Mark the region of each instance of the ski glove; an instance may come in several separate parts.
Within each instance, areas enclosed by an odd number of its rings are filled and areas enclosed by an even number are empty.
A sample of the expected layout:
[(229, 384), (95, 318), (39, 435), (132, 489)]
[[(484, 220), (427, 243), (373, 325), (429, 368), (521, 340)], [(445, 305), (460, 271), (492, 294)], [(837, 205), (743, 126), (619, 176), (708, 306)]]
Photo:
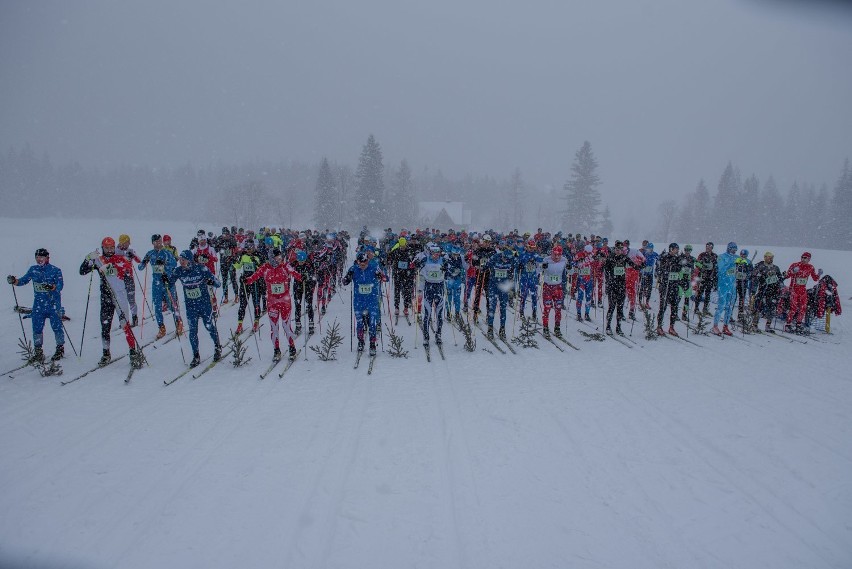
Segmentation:
[(98, 251), (93, 251), (87, 255), (86, 259), (90, 261), (93, 261), (99, 257), (100, 255)]
[(163, 284), (167, 286), (169, 285), (169, 279), (166, 275), (162, 275), (161, 279)]
[(18, 282), (17, 281), (16, 277), (12, 275), (8, 275), (7, 278), (7, 282), (12, 285), (14, 285)]
[(543, 262), (541, 266), (545, 269), (548, 268), (549, 264), (547, 262)]

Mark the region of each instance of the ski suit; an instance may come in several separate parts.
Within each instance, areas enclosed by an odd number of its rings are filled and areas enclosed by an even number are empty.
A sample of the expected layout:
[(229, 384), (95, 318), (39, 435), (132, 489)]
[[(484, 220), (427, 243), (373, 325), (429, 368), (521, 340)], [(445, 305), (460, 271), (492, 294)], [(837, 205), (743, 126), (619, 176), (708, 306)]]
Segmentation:
[(531, 295), (532, 312), (534, 320), (537, 312), (538, 298), (539, 270), (539, 265), (543, 262), (543, 258), (537, 253), (524, 250), (521, 250), (516, 258), (517, 267), (519, 272), (520, 300), (520, 316), (524, 316), (527, 297)]
[(688, 315), (689, 307), (689, 301), (692, 294), (692, 276), (695, 266), (695, 258), (691, 254), (683, 253), (680, 258), (681, 279), (679, 285), (679, 294), (683, 299), (683, 313)]
[(223, 234), (216, 241), (215, 249), (219, 253), (221, 278), (223, 291), (223, 303), (228, 296), (228, 282), (230, 279), (235, 298), (239, 297), (236, 274), (233, 264), (238, 246), (236, 239), (231, 234)]
[(240, 276), (239, 297), (240, 303), (238, 311), (238, 322), (242, 324), (248, 304), (248, 297), (251, 296), (253, 306), (254, 320), (258, 321), (261, 314), (261, 301), (260, 297), (261, 293), (260, 283), (255, 281), (250, 285), (246, 282), (248, 278), (254, 274), (257, 269), (261, 264), (261, 258), (254, 252), (245, 251), (236, 258), (233, 267), (240, 272)]
[(222, 283), (203, 265), (192, 262), (187, 267), (177, 266), (167, 277), (169, 282), (176, 283), (179, 279), (182, 283), (184, 296), (186, 317), (189, 325), (189, 340), (194, 355), (199, 354), (198, 319), (200, 318), (205, 328), (209, 333), (215, 347), (220, 349), (220, 342), (217, 328), (213, 313), (213, 307), (209, 293), (208, 286), (219, 288)]
[(791, 324), (795, 315), (797, 325), (801, 325), (804, 320), (807, 307), (807, 285), (809, 277), (816, 281), (820, 278), (813, 266), (809, 263), (800, 261), (790, 265), (786, 273), (785, 281), (788, 277), (791, 281), (790, 288), (790, 308), (787, 315), (786, 324)]
[(353, 264), (348, 270), (343, 280), (343, 286), (353, 283), (353, 309), (356, 319), (357, 335), (360, 347), (364, 345), (365, 324), (369, 329), (369, 335), (371, 344), (375, 343), (381, 307), (381, 283), (388, 282), (388, 278), (376, 260), (371, 260), (363, 270), (357, 264)]
[(780, 269), (776, 265), (760, 261), (754, 268), (751, 282), (752, 290), (752, 294), (755, 301), (755, 323), (759, 319), (761, 313), (767, 321), (767, 326), (769, 326), (775, 316), (781, 288), (783, 281), (783, 277)]
[(554, 311), (554, 328), (559, 330), (561, 323), (561, 316), (563, 302), (565, 295), (565, 286), (567, 279), (567, 272), (568, 260), (564, 257), (560, 256), (559, 260), (555, 261), (551, 257), (542, 261), (541, 266), (543, 284), (542, 285), (543, 318), (542, 322), (544, 329), (549, 330), (549, 313), (552, 308)]
[(85, 275), (97, 269), (101, 279), (100, 292), (101, 308), (100, 313), (102, 344), (105, 351), (110, 350), (110, 333), (114, 313), (118, 310), (119, 322), (124, 331), (127, 344), (131, 350), (135, 349), (136, 343), (131, 327), (130, 314), (130, 306), (124, 286), (124, 279), (127, 274), (132, 271), (132, 266), (127, 256), (115, 254), (108, 256), (93, 252), (82, 263), (79, 271), (81, 275)]
[(271, 261), (260, 266), (257, 271), (246, 279), (246, 284), (251, 285), (262, 277), (267, 284), (267, 299), (268, 315), (271, 327), (270, 334), (275, 348), (280, 350), (279, 335), (279, 321), (287, 337), (289, 346), (294, 346), (294, 335), (289, 322), (291, 308), (290, 285), (291, 279), (302, 281), (302, 275), (286, 262), (273, 265)]
[(721, 319), (726, 327), (729, 322), (732, 314), (735, 294), (736, 272), (736, 256), (727, 252), (718, 256), (717, 267), (717, 275), (716, 279), (718, 290), (718, 301), (717, 308), (714, 315), (714, 327), (718, 326)]
[(481, 301), (482, 291), (486, 291), (486, 311), (490, 310), (490, 302), (491, 298), (488, 292), (489, 288), (490, 272), (485, 266), (494, 253), (494, 251), (491, 247), (481, 246), (474, 251), (472, 255), (472, 265), (478, 267), (475, 284), (473, 307), (475, 317), (479, 314)]
[(583, 251), (577, 254), (575, 261), (575, 265), (577, 269), (577, 277), (576, 292), (577, 296), (576, 303), (576, 308), (578, 317), (581, 315), (584, 298), (586, 303), (585, 308), (585, 314), (589, 315), (591, 307), (594, 302), (593, 298), (594, 284), (593, 276), (592, 257), (593, 253)]
[(507, 256), (502, 253), (494, 253), (486, 263), (485, 268), (489, 275), (488, 280), (487, 321), (489, 327), (493, 327), (496, 308), (499, 301), (500, 307), (500, 327), (502, 331), (505, 327), (508, 303), (508, 293), (513, 287), (515, 262), (513, 257)]
[(131, 266), (131, 271), (125, 274), (124, 281), (125, 289), (130, 307), (132, 320), (135, 322), (138, 317), (138, 307), (136, 301), (136, 288), (134, 276), (132, 269), (132, 262), (139, 263), (140, 259), (136, 255), (135, 251), (131, 248), (124, 249), (122, 245), (118, 245), (116, 249), (116, 254), (125, 256), (128, 260)]
[(607, 314), (607, 328), (609, 329), (613, 314), (616, 316), (616, 326), (620, 331), (620, 321), (624, 319), (623, 311), (628, 280), (627, 271), (631, 268), (638, 278), (638, 270), (642, 268), (642, 262), (636, 262), (625, 254), (611, 253), (603, 263), (603, 271), (605, 275), (608, 301)]
[(736, 260), (736, 287), (738, 302), (738, 318), (744, 318), (744, 311), (745, 301), (750, 291), (750, 281), (753, 268), (752, 262), (748, 259), (740, 256)]
[(653, 286), (655, 266), (660, 254), (653, 251), (649, 251), (645, 250), (643, 254), (645, 258), (645, 264), (641, 270), (640, 285), (640, 296), (639, 294), (640, 305), (644, 304), (647, 306), (650, 301)]
[(173, 313), (178, 314), (177, 309), (173, 304), (174, 297), (171, 293), (172, 287), (163, 283), (162, 277), (171, 273), (176, 268), (176, 261), (174, 256), (164, 248), (149, 250), (143, 258), (141, 263), (137, 267), (140, 271), (145, 269), (146, 265), (150, 262), (152, 269), (152, 300), (155, 317), (158, 326), (164, 326), (163, 310), (162, 310), (164, 302)]
[(43, 265), (32, 265), (24, 275), (15, 281), (15, 286), (23, 286), (33, 281), (34, 297), (31, 315), (34, 346), (38, 348), (43, 346), (43, 332), (45, 320), (49, 319), (51, 327), (54, 333), (57, 347), (64, 346), (65, 339), (62, 321), (64, 310), (61, 306), (61, 294), (64, 284), (62, 271), (56, 266), (47, 263)]
[(317, 283), (316, 287), (317, 291), (317, 307), (323, 314), (332, 296), (332, 290), (333, 286), (332, 281), (335, 268), (335, 261), (333, 251), (328, 247), (324, 247), (314, 256), (314, 264), (316, 271)]
[(452, 313), (459, 314), (461, 309), (461, 293), (462, 283), (465, 273), (467, 267), (465, 262), (459, 254), (451, 254), (446, 260), (447, 269), (446, 276), (447, 302), (447, 312), (449, 316)]
[(635, 308), (639, 284), (640, 272), (645, 263), (645, 256), (638, 250), (630, 249), (626, 254), (635, 264), (626, 266), (626, 276), (625, 285), (627, 297), (629, 301), (629, 308), (631, 316), (635, 312)]
[(424, 280), (423, 299), (423, 317), (422, 328), (424, 343), (428, 343), (431, 318), (434, 312), (436, 319), (436, 340), (440, 340), (445, 306), (444, 292), (445, 288), (445, 276), (447, 272), (447, 265), (443, 256), (435, 260), (431, 255), (418, 262), (419, 274)]
[(703, 310), (707, 312), (712, 291), (717, 285), (717, 271), (718, 257), (716, 253), (704, 251), (698, 255), (695, 265), (698, 282), (697, 293), (695, 299), (695, 309), (698, 310), (701, 302), (704, 304)]
[(394, 301), (395, 312), (398, 316), (400, 307), (400, 297), (402, 297), (405, 314), (408, 314), (408, 310), (412, 307), (412, 300), (416, 271), (412, 265), (414, 259), (415, 253), (414, 249), (407, 245), (403, 247), (396, 244), (391, 250), (387, 257), (387, 261), (393, 275)]
[(600, 247), (595, 247), (593, 260), (592, 262), (593, 276), (595, 284), (597, 304), (602, 306), (602, 302), (605, 283), (604, 280), (603, 264), (610, 252), (608, 246), (602, 246)]
[(313, 327), (314, 319), (313, 299), (316, 282), (315, 271), (313, 261), (310, 256), (303, 262), (291, 261), (291, 265), (301, 278), (296, 280), (294, 284), (295, 316), (297, 327), (301, 325), (302, 307), (303, 300), (305, 304), (305, 311), (308, 317), (309, 324)]
[(681, 258), (680, 254), (673, 254), (667, 252), (660, 256), (657, 265), (657, 285), (659, 293), (658, 327), (662, 327), (666, 309), (670, 307), (670, 327), (673, 326), (677, 318), (677, 313), (680, 295), (680, 286), (682, 279), (682, 275)]

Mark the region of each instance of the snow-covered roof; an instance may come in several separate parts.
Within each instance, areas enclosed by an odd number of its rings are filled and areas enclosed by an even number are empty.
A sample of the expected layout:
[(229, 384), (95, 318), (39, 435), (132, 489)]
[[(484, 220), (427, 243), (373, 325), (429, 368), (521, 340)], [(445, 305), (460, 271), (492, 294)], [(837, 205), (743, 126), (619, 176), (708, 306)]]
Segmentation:
[(450, 201), (426, 201), (418, 203), (418, 218), (433, 225), (439, 217), (443, 219), (449, 218), (454, 226), (465, 227), (469, 225), (471, 221), (471, 212), (465, 206), (464, 202)]

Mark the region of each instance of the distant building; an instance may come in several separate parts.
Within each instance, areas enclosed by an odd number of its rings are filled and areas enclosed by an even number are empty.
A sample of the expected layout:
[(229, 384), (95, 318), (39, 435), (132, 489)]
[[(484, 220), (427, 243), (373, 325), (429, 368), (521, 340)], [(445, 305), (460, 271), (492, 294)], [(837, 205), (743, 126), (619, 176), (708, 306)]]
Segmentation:
[(418, 202), (418, 225), (424, 227), (437, 228), (443, 230), (451, 229), (458, 230), (464, 230), (468, 229), (471, 223), (471, 211), (465, 207), (464, 202), (440, 201)]

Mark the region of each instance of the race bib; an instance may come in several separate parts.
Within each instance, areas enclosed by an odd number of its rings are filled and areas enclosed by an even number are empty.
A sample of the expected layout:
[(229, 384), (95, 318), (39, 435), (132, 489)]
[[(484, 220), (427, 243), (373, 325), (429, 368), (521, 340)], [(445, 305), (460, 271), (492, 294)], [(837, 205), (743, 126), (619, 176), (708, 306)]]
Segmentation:
[(108, 276), (113, 277), (117, 275), (117, 271), (115, 267), (112, 265), (107, 265), (102, 271), (105, 276)]
[(589, 276), (591, 273), (591, 268), (589, 267), (583, 267), (579, 269), (579, 274), (582, 276)]
[(562, 283), (562, 280), (561, 275), (553, 274), (546, 274), (545, 277), (547, 283), (553, 285), (558, 285)]
[(726, 272), (727, 276), (734, 276), (736, 271), (735, 267), (729, 267)]
[(504, 279), (508, 277), (508, 271), (506, 270), (499, 269), (495, 269), (494, 274), (495, 278), (500, 279)]
[(282, 284), (278, 283), (280, 284), (272, 284), (271, 286), (271, 290), (272, 294), (277, 295), (283, 294), (286, 290), (286, 284)]
[(748, 279), (748, 275), (746, 273), (740, 272), (741, 273), (737, 273), (737, 280), (746, 280)]
[(154, 274), (164, 274), (165, 272), (165, 266), (163, 265), (152, 265), (152, 269)]
[(444, 275), (443, 271), (437, 270), (431, 270), (427, 271), (426, 275), (428, 279), (435, 281), (444, 280)]
[(409, 263), (405, 261), (398, 261), (397, 265), (399, 269), (408, 269), (409, 265)]
[(526, 271), (529, 272), (534, 272), (536, 268), (536, 264), (533, 262), (531, 261), (526, 264)]
[(567, 272), (568, 275), (574, 275), (576, 273), (576, 269), (572, 268), (569, 268)]
[(778, 282), (778, 278), (776, 275), (772, 275), (767, 277), (765, 281), (767, 285), (770, 285), (775, 284)]
[(242, 264), (242, 267), (244, 272), (253, 273), (255, 270), (255, 264), (251, 262), (246, 262)]
[(33, 282), (34, 287), (34, 291), (39, 293), (43, 293), (50, 292), (49, 288), (47, 283), (39, 283)]
[(358, 285), (358, 293), (360, 294), (367, 295), (372, 293), (373, 287), (374, 286), (371, 282), (371, 284), (362, 284)]
[(704, 270), (710, 272), (708, 271), (712, 271), (714, 267), (714, 264), (712, 263), (706, 263), (703, 267)]
[(653, 267), (651, 266), (647, 266), (642, 268), (642, 273), (645, 274), (652, 274), (653, 272)]
[(616, 276), (624, 276), (625, 274), (625, 268), (623, 267), (614, 267), (613, 270), (613, 275)]
[(808, 280), (806, 276), (805, 278), (796, 278), (796, 284), (799, 285), (806, 285)]
[(200, 299), (202, 296), (201, 290), (198, 286), (193, 288), (185, 288), (185, 295), (187, 299), (194, 300)]
[(680, 280), (681, 278), (681, 273), (679, 272), (670, 272), (668, 275), (668, 280), (672, 281), (673, 280)]

